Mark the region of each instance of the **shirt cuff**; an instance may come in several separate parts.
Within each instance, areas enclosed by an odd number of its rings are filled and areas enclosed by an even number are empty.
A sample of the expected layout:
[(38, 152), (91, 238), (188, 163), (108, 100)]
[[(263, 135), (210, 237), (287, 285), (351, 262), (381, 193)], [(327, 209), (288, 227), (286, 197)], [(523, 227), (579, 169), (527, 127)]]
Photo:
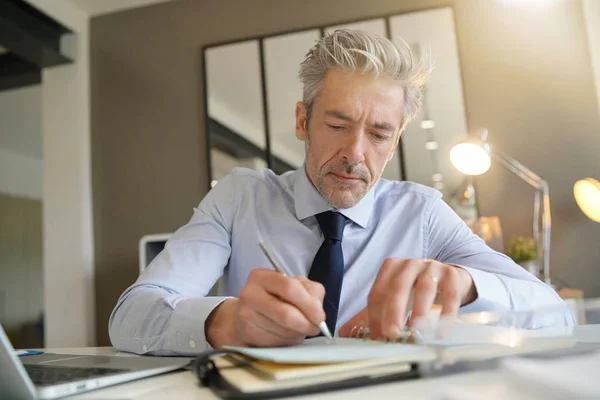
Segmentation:
[(512, 310), (510, 296), (505, 285), (499, 277), (492, 273), (465, 266), (457, 265), (453, 265), (463, 269), (469, 273), (474, 283), (477, 295), (476, 300), (458, 309), (460, 314), (485, 311), (505, 311)]
[(213, 310), (220, 304), (231, 297), (205, 297), (203, 298), (190, 298), (183, 300), (177, 304), (170, 319), (168, 332), (166, 335), (165, 349), (184, 355), (194, 355), (212, 348), (206, 339), (205, 332), (205, 321)]

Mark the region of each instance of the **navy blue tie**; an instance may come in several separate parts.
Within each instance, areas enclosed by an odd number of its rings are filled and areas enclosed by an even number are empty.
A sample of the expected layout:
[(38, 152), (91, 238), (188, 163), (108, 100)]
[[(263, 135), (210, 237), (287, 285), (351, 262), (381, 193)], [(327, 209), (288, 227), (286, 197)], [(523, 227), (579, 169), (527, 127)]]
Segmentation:
[(319, 282), (325, 287), (324, 308), (326, 316), (326, 323), (331, 333), (334, 334), (337, 320), (338, 310), (344, 272), (344, 261), (342, 249), (342, 238), (346, 217), (339, 213), (331, 211), (327, 211), (316, 215), (318, 221), (324, 236), (324, 241), (318, 251), (314, 259), (308, 278), (313, 281)]

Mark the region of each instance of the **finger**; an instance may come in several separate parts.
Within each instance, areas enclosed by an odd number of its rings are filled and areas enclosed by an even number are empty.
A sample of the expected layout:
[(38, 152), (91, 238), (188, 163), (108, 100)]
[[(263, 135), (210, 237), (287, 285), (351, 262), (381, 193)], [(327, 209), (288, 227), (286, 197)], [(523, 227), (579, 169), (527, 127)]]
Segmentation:
[[(288, 329), (306, 335), (317, 335), (319, 331), (315, 324), (310, 321), (298, 308), (265, 290), (265, 288), (255, 281), (249, 281), (239, 295), (239, 298), (243, 305), (264, 316), (283, 328)], [(302, 292), (306, 292), (305, 288), (301, 288)], [(292, 280), (290, 277), (285, 279)]]
[(306, 333), (297, 331), (286, 327), (281, 325), (274, 321), (268, 316), (255, 311), (255, 318), (253, 321), (253, 323), (265, 331), (286, 340), (292, 339), (300, 337), (304, 338), (306, 335)]
[(263, 335), (264, 336), (268, 337), (268, 345), (282, 345), (300, 343), (303, 341), (306, 335), (284, 327), (271, 320), (270, 318), (258, 312), (253, 311), (254, 314), (249, 322), (261, 330)]
[(262, 347), (271, 346), (280, 346), (298, 344), (304, 340), (305, 336), (285, 329), (274, 323), (264, 316), (254, 311), (248, 307), (243, 307), (240, 311), (240, 336), (244, 338), (244, 342), (252, 346)]
[(432, 261), (427, 261), (427, 266), (418, 274), (414, 287), (414, 298), (409, 325), (411, 326), (420, 318), (427, 317), (429, 314), (437, 294), (439, 280), (440, 282), (441, 269), (439, 265)]
[[(273, 271), (265, 270), (264, 271), (273, 273), (265, 273), (261, 270), (252, 270), (249, 279), (265, 289), (269, 293), (288, 303), (299, 310), (312, 324), (316, 325), (325, 320), (325, 313), (323, 309), (322, 299), (313, 297), (302, 282), (297, 279), (284, 276)], [(254, 271), (258, 271), (253, 275)]]
[(368, 312), (367, 306), (357, 314), (353, 317), (338, 330), (338, 335), (341, 337), (351, 337), (352, 333), (354, 327), (362, 325), (369, 325)]
[(442, 296), (442, 306), (441, 317), (456, 317), (459, 308), (461, 304), (461, 283), (459, 271), (452, 267), (447, 269), (441, 281), (439, 286)]
[(321, 283), (309, 280), (307, 277), (302, 276), (298, 276), (294, 278), (301, 282), (308, 292), (314, 297), (318, 299), (322, 302), (324, 298), (325, 294), (325, 288)]
[[(299, 333), (293, 330), (281, 326), (271, 321), (268, 315), (263, 315), (258, 312), (257, 313), (261, 321), (256, 324), (273, 334), (281, 337), (288, 341), (291, 338), (298, 338)], [(322, 302), (325, 292), (323, 285), (317, 282), (312, 281), (303, 276), (298, 276), (293, 279), (300, 281), (309, 293), (314, 297), (318, 299)], [(303, 340), (305, 336), (301, 334)]]
[(382, 338), (383, 306), (387, 295), (389, 291), (389, 282), (397, 268), (401, 267), (403, 260), (395, 259), (386, 259), (380, 268), (368, 296), (368, 302), (367, 306), (368, 314), (368, 319), (371, 331), (371, 335), (374, 339), (378, 339)]
[(417, 277), (423, 268), (423, 260), (406, 260), (401, 269), (396, 272), (389, 282), (388, 291), (388, 295), (383, 306), (383, 319), (381, 323), (381, 334), (386, 338), (391, 338), (398, 337), (404, 327), (409, 300)]

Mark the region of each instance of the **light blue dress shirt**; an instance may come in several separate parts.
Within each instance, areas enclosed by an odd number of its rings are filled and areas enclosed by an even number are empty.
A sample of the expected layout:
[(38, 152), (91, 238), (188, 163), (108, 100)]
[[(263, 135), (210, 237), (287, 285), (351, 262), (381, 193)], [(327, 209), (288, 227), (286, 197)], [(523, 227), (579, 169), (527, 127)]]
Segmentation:
[[(279, 176), (268, 170), (235, 169), (218, 183), (203, 199), (188, 224), (176, 231), (165, 247), (131, 287), (122, 294), (110, 318), (109, 327), (111, 341), (117, 349), (142, 354), (195, 354), (208, 348), (204, 328), (205, 320), (214, 308), (228, 297), (236, 297), (244, 286), (250, 271), (255, 268), (271, 268), (258, 243), (259, 235), (294, 274), (307, 276), (314, 257), (323, 239), (315, 214), (332, 209), (314, 188), (302, 168)], [(481, 238), (475, 235), (444, 201), (437, 190), (410, 182), (389, 181), (380, 179), (356, 206), (338, 211), (348, 217), (342, 244), (346, 263), (338, 319), (338, 328), (367, 305), (367, 296), (385, 258), (426, 258), (461, 267), (471, 274), (478, 293), (477, 301), (461, 308), (460, 312), (491, 310), (500, 311), (524, 311), (551, 306), (562, 312), (524, 318), (518, 323), (525, 328), (569, 326), (575, 322), (567, 307), (554, 290), (530, 274), (507, 257), (490, 249)], [(207, 296), (212, 287), (220, 279), (218, 296)]]

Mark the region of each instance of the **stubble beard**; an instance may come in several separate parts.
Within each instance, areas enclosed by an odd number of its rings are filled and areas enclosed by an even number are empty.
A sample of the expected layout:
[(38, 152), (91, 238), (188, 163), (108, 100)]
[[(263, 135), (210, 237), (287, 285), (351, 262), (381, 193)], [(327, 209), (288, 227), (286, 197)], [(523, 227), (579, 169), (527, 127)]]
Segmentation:
[[(369, 172), (365, 166), (360, 164), (349, 164), (345, 159), (340, 160), (335, 160), (323, 165), (320, 170), (307, 171), (317, 190), (326, 202), (332, 207), (336, 209), (343, 209), (350, 208), (357, 204), (366, 194), (370, 188), (371, 178)], [(330, 174), (335, 172), (359, 178), (359, 181), (352, 183), (347, 183), (338, 181)], [(307, 154), (310, 154), (310, 139), (307, 131), (306, 140), (306, 146)]]

